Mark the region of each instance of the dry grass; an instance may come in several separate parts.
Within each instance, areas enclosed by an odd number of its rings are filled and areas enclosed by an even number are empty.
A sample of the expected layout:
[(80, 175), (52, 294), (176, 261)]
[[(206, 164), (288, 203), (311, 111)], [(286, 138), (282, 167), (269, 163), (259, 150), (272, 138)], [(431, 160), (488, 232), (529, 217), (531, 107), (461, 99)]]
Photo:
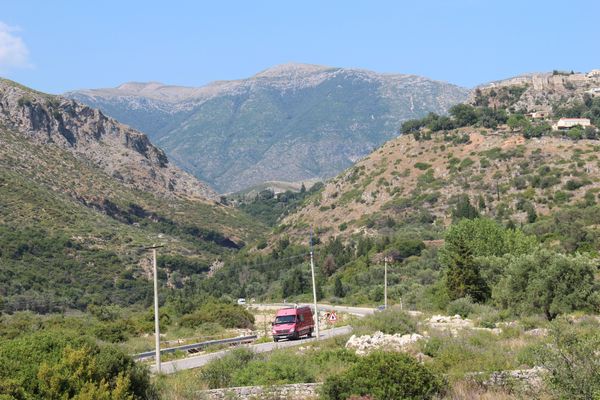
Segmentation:
[(478, 384), (465, 381), (458, 381), (453, 384), (446, 395), (441, 399), (448, 400), (510, 400), (523, 399), (524, 397), (509, 393), (510, 392), (498, 389), (487, 389)]

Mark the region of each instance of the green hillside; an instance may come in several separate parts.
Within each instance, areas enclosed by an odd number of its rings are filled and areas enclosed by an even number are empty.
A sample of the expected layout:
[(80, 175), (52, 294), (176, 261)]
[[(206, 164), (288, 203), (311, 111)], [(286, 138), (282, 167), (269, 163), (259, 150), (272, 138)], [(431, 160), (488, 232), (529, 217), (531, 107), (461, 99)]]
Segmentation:
[[(48, 133), (33, 130), (26, 133), (13, 123), (17, 111), (30, 108), (41, 122), (50, 114), (63, 121), (64, 126), (75, 126), (75, 117), (59, 114), (68, 104), (53, 103), (53, 98), (5, 82), (0, 95), (5, 100), (3, 118), (0, 128), (0, 281), (1, 307), (6, 311), (26, 309), (44, 312), (73, 308), (84, 309), (90, 304), (144, 305), (149, 301), (151, 269), (149, 253), (142, 248), (157, 243), (164, 244), (159, 261), (163, 281), (166, 286), (179, 287), (191, 276), (205, 276), (213, 262), (223, 259), (263, 232), (262, 225), (234, 209), (209, 200), (191, 196), (192, 190), (181, 185), (193, 185), (193, 181), (176, 181), (177, 173), (173, 169), (171, 182), (179, 192), (165, 192), (161, 187), (160, 175), (165, 161), (144, 161), (146, 166), (150, 165), (150, 174), (143, 176), (146, 167), (123, 169), (118, 178), (104, 169), (125, 153), (129, 162), (135, 163), (139, 155), (110, 137), (90, 140), (82, 130), (71, 130), (77, 148), (63, 146), (50, 127)], [(54, 113), (45, 111), (45, 107), (55, 107)], [(48, 120), (49, 127), (60, 122)], [(134, 182), (144, 179), (143, 187)], [(156, 188), (156, 192), (139, 188)], [(142, 147), (143, 151), (151, 152), (151, 148)], [(54, 139), (46, 140), (44, 134)], [(98, 163), (99, 154), (104, 154)]]

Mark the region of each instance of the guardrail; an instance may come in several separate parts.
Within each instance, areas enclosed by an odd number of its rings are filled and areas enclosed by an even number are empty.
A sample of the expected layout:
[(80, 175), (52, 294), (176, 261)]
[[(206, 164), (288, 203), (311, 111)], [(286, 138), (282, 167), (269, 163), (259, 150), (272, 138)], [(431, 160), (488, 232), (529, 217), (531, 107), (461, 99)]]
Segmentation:
[[(212, 345), (229, 344), (240, 344), (250, 342), (257, 339), (257, 335), (252, 335), (248, 336), (245, 336), (225, 339), (213, 340), (197, 343), (169, 348), (161, 349), (160, 352), (161, 354), (172, 353), (178, 351), (182, 351), (193, 352), (198, 350)], [(137, 361), (138, 361), (154, 357), (155, 355), (155, 351), (149, 351), (132, 355), (132, 358)]]

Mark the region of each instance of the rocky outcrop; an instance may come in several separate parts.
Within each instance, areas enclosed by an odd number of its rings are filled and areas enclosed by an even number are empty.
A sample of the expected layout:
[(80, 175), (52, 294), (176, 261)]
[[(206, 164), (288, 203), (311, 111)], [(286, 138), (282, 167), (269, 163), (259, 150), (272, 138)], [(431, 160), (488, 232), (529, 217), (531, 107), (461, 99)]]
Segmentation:
[(301, 383), (266, 387), (257, 386), (228, 388), (220, 389), (215, 389), (198, 392), (196, 399), (209, 400), (257, 400), (261, 399), (278, 400), (297, 400), (314, 399), (318, 398), (318, 389), (323, 385), (320, 383)]
[(415, 333), (402, 335), (398, 334), (390, 335), (379, 331), (371, 335), (366, 335), (360, 336), (352, 335), (346, 344), (346, 348), (353, 349), (357, 355), (365, 355), (376, 350), (385, 350), (404, 351), (410, 345), (424, 338), (424, 336)]
[(501, 89), (509, 87), (524, 87), (524, 91), (512, 106), (517, 110), (526, 111), (537, 111), (551, 113), (553, 104), (566, 101), (570, 103), (577, 101), (582, 101), (585, 94), (596, 96), (600, 93), (600, 76), (592, 73), (571, 73), (554, 71), (554, 73), (535, 73), (523, 75), (482, 85), (472, 92), (470, 101), (474, 102), (478, 93), (495, 96), (502, 97)]
[(495, 334), (499, 334), (503, 331), (499, 328), (493, 328), (475, 327), (472, 320), (465, 318), (464, 319), (459, 315), (450, 316), (434, 315), (426, 322), (430, 329), (447, 332), (454, 336), (455, 336), (462, 330), (466, 329), (482, 331), (486, 331)]
[(169, 197), (174, 196), (199, 200), (217, 200), (217, 195), (207, 186), (170, 163), (164, 152), (152, 144), (147, 136), (106, 116), (100, 111), (65, 98), (44, 94), (28, 89), (8, 80), (0, 80), (0, 126), (21, 135), (38, 144), (60, 147), (70, 152), (78, 158), (91, 163), (113, 177), (131, 187)]

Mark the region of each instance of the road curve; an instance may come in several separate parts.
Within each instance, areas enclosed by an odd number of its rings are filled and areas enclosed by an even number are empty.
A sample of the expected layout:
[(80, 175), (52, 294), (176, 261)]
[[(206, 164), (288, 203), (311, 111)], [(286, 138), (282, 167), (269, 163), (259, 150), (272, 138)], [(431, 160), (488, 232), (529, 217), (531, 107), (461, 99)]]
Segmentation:
[[(193, 357), (161, 363), (161, 373), (170, 374), (183, 370), (197, 368), (207, 364), (209, 362), (223, 357), (229, 353), (231, 349), (224, 350)], [(316, 340), (316, 337), (307, 339), (278, 342), (270, 342), (243, 346), (257, 353), (261, 353), (289, 347), (302, 345)], [(320, 339), (325, 339), (350, 333), (352, 329), (350, 325), (321, 331)], [(157, 373), (154, 363), (150, 368), (152, 373)]]
[[(333, 311), (346, 313), (361, 316), (372, 314), (375, 312), (375, 308), (361, 307), (356, 307), (335, 305), (321, 304), (317, 304), (319, 311)], [(293, 306), (293, 303), (273, 303), (265, 304), (257, 303), (249, 305), (249, 307), (260, 309), (271, 310), (277, 310), (283, 307), (289, 306)], [(308, 306), (312, 308), (314, 307), (313, 304), (303, 303), (302, 304), (298, 304), (298, 306)]]

